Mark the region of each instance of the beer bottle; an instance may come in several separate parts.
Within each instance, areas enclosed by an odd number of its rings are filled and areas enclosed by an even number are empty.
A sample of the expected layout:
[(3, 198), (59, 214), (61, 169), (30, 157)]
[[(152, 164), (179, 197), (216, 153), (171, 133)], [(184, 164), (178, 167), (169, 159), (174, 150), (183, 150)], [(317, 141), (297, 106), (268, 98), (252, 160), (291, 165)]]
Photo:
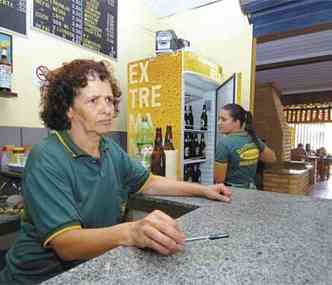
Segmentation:
[(195, 134), (193, 136), (193, 148), (192, 146), (193, 153), (193, 157), (197, 157), (200, 156), (200, 145), (198, 141), (198, 136), (199, 135)]
[(184, 167), (184, 181), (188, 181), (189, 177), (188, 167), (186, 164)]
[(197, 182), (197, 165), (195, 164), (193, 164), (192, 169), (192, 182)]
[(175, 150), (173, 143), (172, 128), (173, 127), (169, 125), (167, 126), (166, 127), (166, 131), (164, 143), (164, 150)]
[(204, 134), (201, 134), (200, 142), (199, 147), (199, 156), (203, 157), (204, 159), (206, 156), (206, 152), (205, 150), (206, 146), (205, 141)]
[(207, 130), (208, 128), (208, 120), (206, 108), (206, 104), (203, 105), (203, 110), (201, 116), (201, 127), (200, 125), (201, 130)]
[(172, 126), (168, 125), (166, 127), (166, 133), (164, 142), (165, 162), (165, 176), (171, 179), (177, 180), (177, 152), (173, 144)]
[(3, 48), (1, 53), (0, 66), (0, 91), (6, 91), (10, 92), (11, 90), (11, 66), (8, 61), (7, 54), (7, 49), (5, 48)]
[(190, 132), (188, 137), (189, 137), (188, 143), (189, 145), (189, 158), (192, 158), (194, 155), (193, 140), (193, 134), (191, 133)]
[(162, 132), (161, 128), (156, 128), (156, 133), (153, 151), (151, 155), (151, 172), (156, 175), (165, 176), (165, 154), (164, 149), (162, 143)]
[(185, 133), (184, 138), (184, 159), (188, 159), (190, 156), (190, 146), (188, 133)]
[(187, 109), (187, 105), (185, 105), (184, 113), (184, 117), (185, 129), (188, 129), (189, 127), (189, 114)]
[(192, 110), (192, 106), (190, 104), (189, 107), (189, 113), (188, 117), (189, 121), (189, 125), (188, 127), (189, 129), (193, 129), (194, 127), (194, 119)]
[(201, 183), (201, 173), (200, 166), (198, 163), (196, 171), (196, 182)]
[(193, 170), (191, 165), (188, 165), (188, 180), (186, 181), (190, 182), (193, 182)]

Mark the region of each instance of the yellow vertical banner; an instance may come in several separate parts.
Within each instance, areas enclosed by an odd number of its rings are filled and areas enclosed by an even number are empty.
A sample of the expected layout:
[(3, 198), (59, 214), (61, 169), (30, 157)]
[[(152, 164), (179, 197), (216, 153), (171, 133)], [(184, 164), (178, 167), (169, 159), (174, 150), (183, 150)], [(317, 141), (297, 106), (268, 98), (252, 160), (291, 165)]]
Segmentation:
[(241, 105), (242, 105), (241, 100), (242, 102), (242, 73), (240, 72), (238, 73), (236, 73), (236, 94), (235, 94), (236, 96), (235, 101), (236, 99), (235, 103)]
[(130, 156), (134, 156), (137, 152), (136, 139), (137, 132), (136, 127), (144, 115), (152, 125), (155, 133), (156, 128), (162, 128), (162, 133), (164, 139), (167, 125), (172, 125), (173, 141), (174, 146), (177, 151), (177, 164), (178, 168), (177, 172), (179, 178), (180, 168), (181, 130), (182, 114), (181, 110), (182, 84), (182, 58), (180, 53), (174, 53), (161, 55), (151, 58), (128, 63), (128, 152)]

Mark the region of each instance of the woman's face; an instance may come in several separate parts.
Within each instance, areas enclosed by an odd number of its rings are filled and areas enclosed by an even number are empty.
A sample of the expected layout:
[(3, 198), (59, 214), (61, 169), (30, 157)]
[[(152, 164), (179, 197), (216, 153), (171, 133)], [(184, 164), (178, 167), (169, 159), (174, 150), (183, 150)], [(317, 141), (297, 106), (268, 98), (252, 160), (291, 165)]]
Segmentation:
[(234, 121), (232, 117), (231, 118), (230, 113), (228, 110), (224, 110), (222, 109), (219, 114), (218, 121), (218, 126), (220, 131), (224, 134), (228, 134), (234, 132), (240, 131), (241, 129), (239, 120)]
[(69, 119), (71, 122), (71, 129), (75, 128), (88, 135), (91, 134), (101, 136), (111, 131), (112, 124), (114, 116), (114, 106), (113, 101), (114, 99), (111, 87), (107, 80), (103, 81), (96, 78), (88, 80), (88, 85), (85, 87), (78, 90), (78, 94), (74, 99), (73, 106), (69, 110), (67, 114)]

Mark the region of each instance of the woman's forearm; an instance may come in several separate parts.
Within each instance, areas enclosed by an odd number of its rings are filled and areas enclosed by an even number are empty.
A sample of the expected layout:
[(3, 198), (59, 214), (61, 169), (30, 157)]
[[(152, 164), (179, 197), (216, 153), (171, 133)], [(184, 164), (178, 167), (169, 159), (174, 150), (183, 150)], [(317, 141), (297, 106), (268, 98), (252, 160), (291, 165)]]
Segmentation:
[(147, 195), (157, 195), (180, 196), (205, 196), (204, 192), (208, 190), (207, 186), (202, 185), (197, 183), (191, 183), (180, 181), (171, 180), (160, 176), (151, 176), (149, 183), (146, 184), (142, 192)]
[(130, 245), (130, 240), (129, 229), (132, 223), (124, 223), (110, 227), (95, 229), (83, 229), (71, 230), (53, 238), (50, 242), (50, 244), (60, 257), (62, 259), (67, 261), (74, 260), (83, 260), (95, 257), (109, 250), (119, 246), (125, 246)]

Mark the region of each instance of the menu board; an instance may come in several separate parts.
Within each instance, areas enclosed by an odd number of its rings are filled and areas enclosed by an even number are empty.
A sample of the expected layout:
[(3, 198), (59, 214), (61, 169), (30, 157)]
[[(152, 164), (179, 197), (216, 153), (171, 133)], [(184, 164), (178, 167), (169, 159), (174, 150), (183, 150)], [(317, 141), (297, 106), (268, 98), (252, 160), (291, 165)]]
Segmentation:
[(0, 27), (1, 27), (17, 32), (17, 33), (26, 34), (26, 0), (0, 0)]
[(33, 0), (33, 26), (37, 28), (65, 39), (77, 44), (97, 51), (117, 59), (117, 12), (118, 0)]

